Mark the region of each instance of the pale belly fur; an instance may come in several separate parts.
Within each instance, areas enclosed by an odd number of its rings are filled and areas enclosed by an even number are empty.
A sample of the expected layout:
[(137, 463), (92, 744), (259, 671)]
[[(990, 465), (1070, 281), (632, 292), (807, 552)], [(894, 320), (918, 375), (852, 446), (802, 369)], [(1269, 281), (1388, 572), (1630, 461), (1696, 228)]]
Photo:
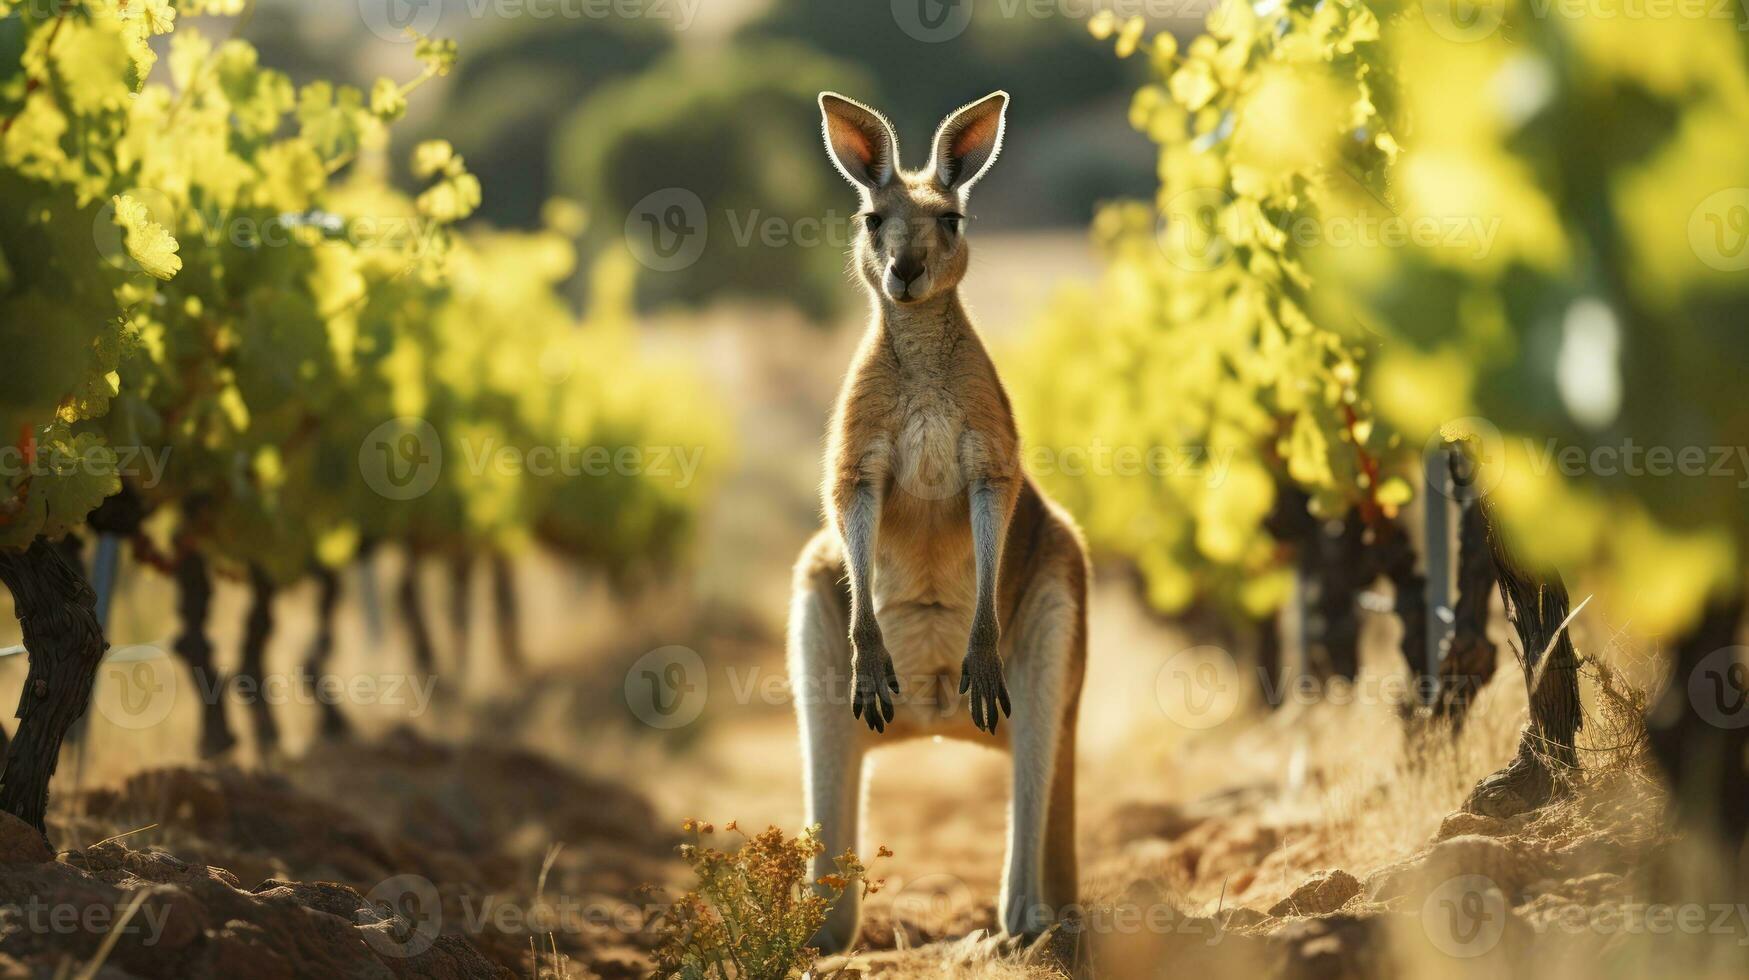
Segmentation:
[[(970, 632), (976, 596), (976, 581), (967, 499), (957, 460), (959, 426), (936, 423), (904, 425), (895, 444), (894, 477), (883, 508), (882, 531), (877, 536), (872, 590), (875, 615), (904, 693), (895, 706), (898, 726), (923, 732), (962, 725), (970, 730), (968, 715), (960, 709), (957, 683)], [(904, 534), (884, 533), (902, 527)]]

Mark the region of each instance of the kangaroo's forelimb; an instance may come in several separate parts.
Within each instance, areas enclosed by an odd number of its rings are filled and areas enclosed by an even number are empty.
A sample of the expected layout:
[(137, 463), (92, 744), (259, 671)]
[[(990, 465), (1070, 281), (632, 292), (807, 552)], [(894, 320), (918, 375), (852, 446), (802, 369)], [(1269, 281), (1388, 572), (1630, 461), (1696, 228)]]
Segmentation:
[(1004, 681), (1002, 662), (998, 652), (999, 628), (996, 610), (997, 572), (1000, 566), (1001, 542), (1006, 535), (1009, 509), (997, 481), (982, 476), (972, 482), (969, 498), (976, 582), (973, 618), (967, 653), (961, 667), (960, 694), (969, 694), (972, 721), (979, 729), (995, 734), (998, 722), (997, 708), (1004, 717), (1012, 715), (1011, 700)]

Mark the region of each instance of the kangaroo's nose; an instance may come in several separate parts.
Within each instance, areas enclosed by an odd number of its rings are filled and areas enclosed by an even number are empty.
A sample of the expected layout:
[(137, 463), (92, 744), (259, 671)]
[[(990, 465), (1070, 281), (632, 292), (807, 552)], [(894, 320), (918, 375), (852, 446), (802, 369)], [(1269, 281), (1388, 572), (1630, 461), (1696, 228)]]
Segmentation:
[(890, 267), (891, 274), (901, 283), (907, 285), (918, 279), (924, 272), (922, 257), (912, 255), (904, 255), (894, 260)]

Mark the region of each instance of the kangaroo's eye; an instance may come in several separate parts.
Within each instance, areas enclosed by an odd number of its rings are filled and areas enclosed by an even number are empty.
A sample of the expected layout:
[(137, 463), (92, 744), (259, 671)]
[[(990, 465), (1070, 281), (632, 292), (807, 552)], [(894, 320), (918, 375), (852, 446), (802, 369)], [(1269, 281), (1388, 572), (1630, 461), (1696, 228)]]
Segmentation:
[(874, 213), (868, 213), (862, 216), (866, 223), (866, 227), (870, 234), (878, 233), (883, 221), (881, 215)]
[(943, 230), (952, 236), (960, 233), (964, 216), (956, 213), (950, 213), (939, 216), (938, 221)]

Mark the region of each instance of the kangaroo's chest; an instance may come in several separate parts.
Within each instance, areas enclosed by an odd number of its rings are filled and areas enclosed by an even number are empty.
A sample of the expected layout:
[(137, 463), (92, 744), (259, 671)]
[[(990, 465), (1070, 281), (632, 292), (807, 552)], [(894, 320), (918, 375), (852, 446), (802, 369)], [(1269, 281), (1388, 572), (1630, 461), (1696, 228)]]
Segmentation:
[(896, 502), (910, 508), (931, 509), (963, 493), (965, 486), (961, 455), (961, 446), (965, 429), (963, 412), (949, 398), (930, 396), (920, 397), (897, 413), (893, 426), (890, 495), (900, 497)]
[(877, 539), (875, 587), (877, 608), (895, 610), (912, 605), (969, 610), (975, 587), (969, 512), (962, 452), (966, 433), (965, 414), (947, 393), (922, 392), (904, 401), (892, 418), (889, 430), (889, 475)]

